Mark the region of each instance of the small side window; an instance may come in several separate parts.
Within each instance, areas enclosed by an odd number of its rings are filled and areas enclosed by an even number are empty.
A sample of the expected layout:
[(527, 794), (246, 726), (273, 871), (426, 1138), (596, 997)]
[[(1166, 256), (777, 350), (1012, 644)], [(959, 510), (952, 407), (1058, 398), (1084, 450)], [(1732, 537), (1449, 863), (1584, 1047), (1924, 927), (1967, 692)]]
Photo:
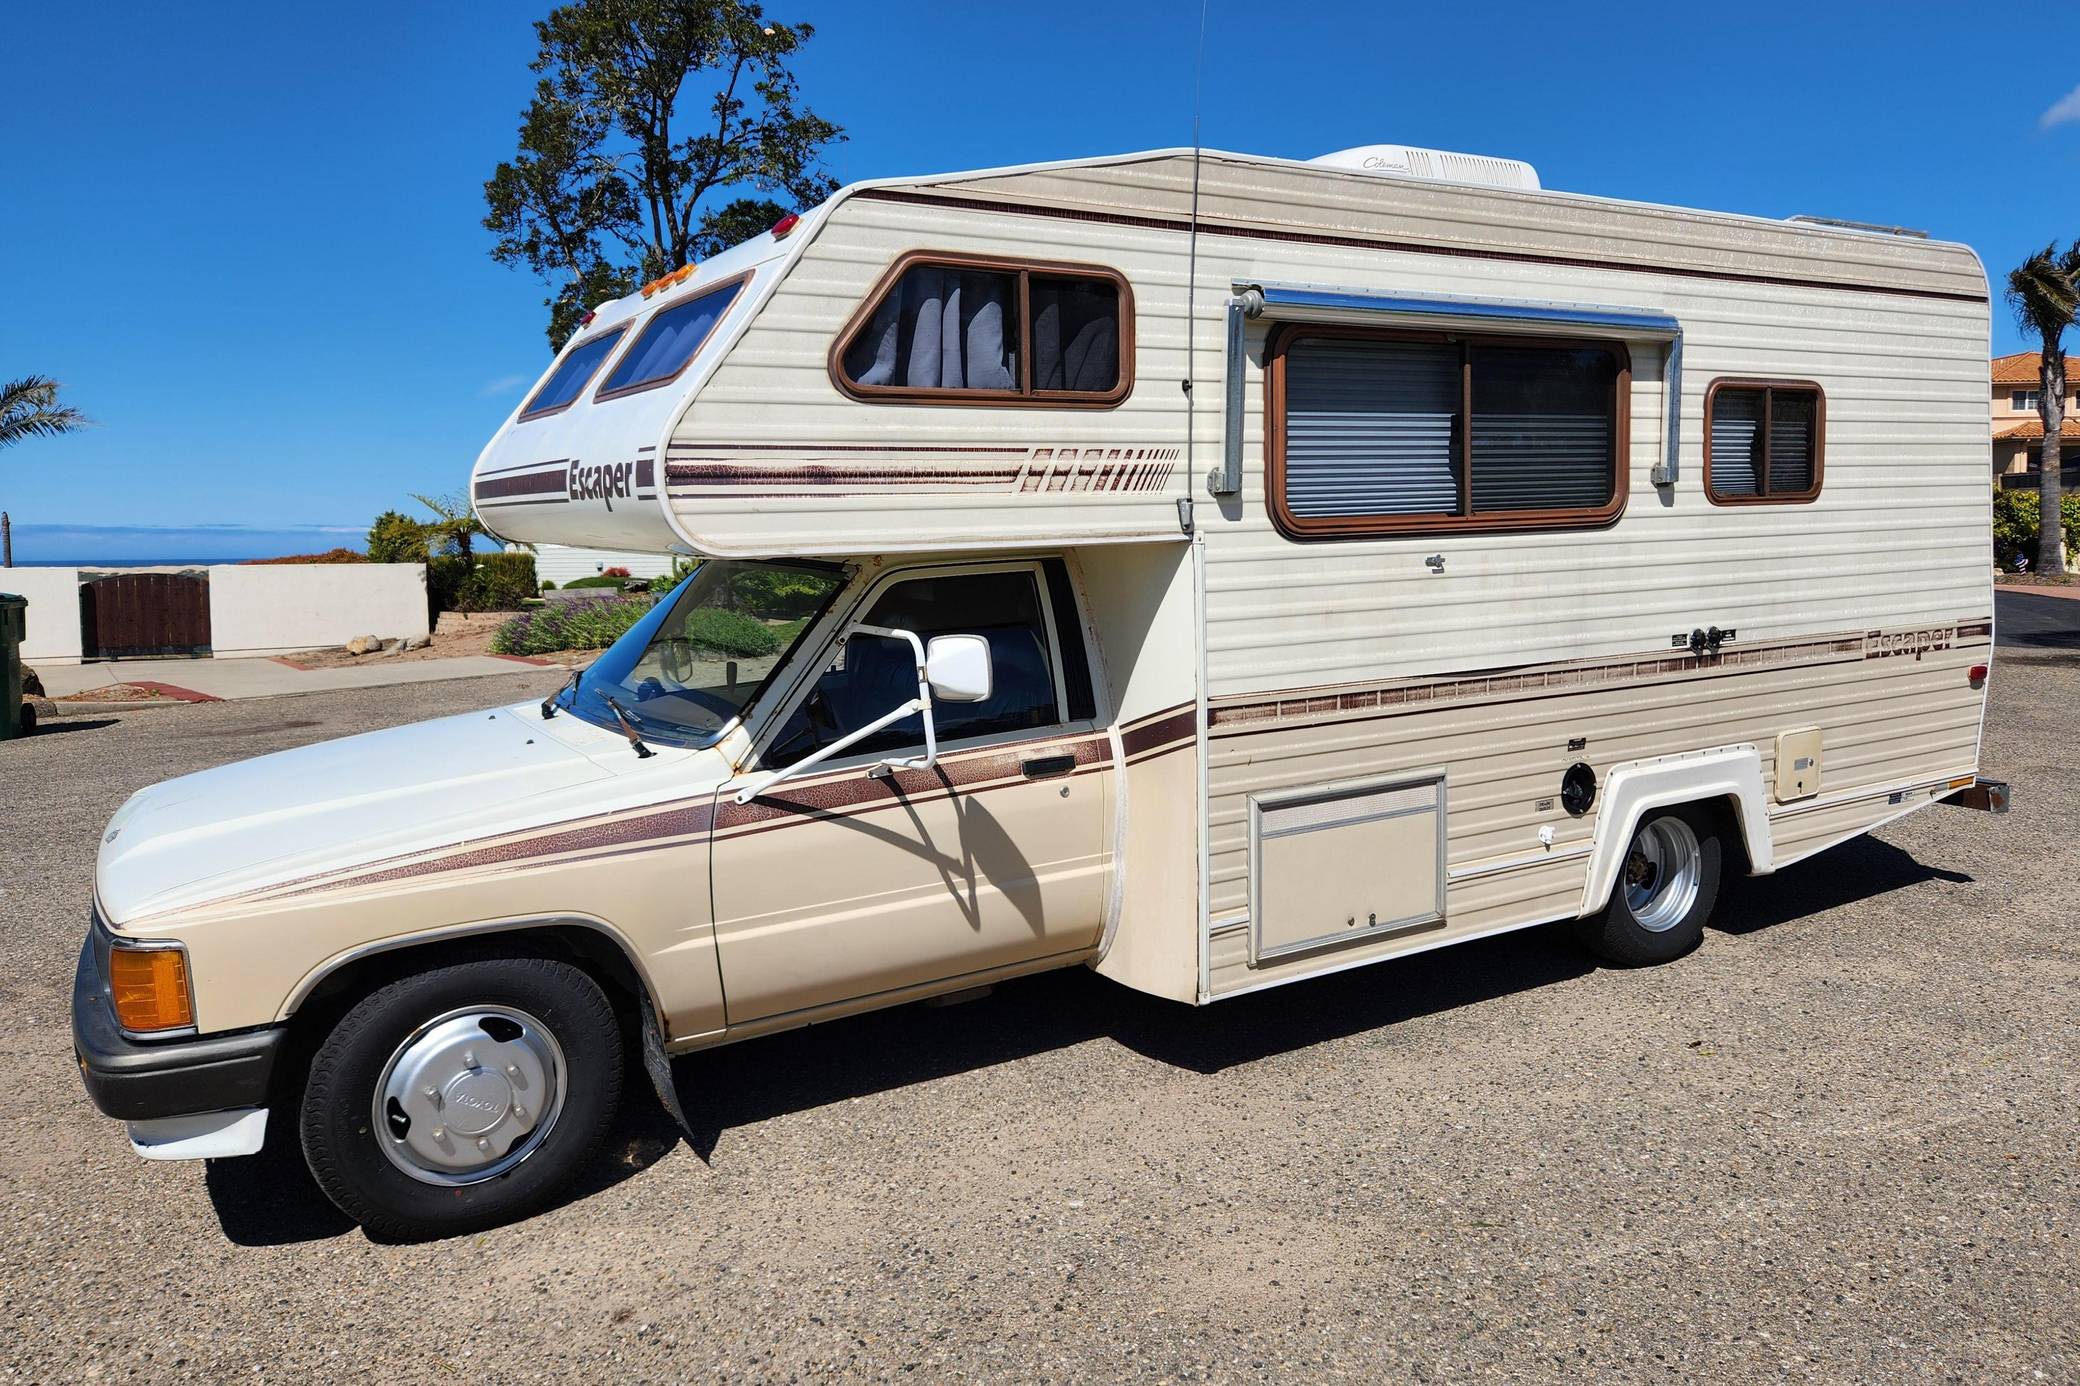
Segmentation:
[(743, 277), (712, 287), (679, 302), (666, 305), (655, 312), (633, 345), (622, 355), (596, 396), (598, 402), (666, 384), (681, 374), (743, 288)]
[(839, 337), (831, 356), (831, 374), (842, 391), (864, 401), (1108, 407), (1124, 398), (1132, 384), (1132, 299), (1124, 278), (1101, 268), (947, 255), (912, 255), (900, 260)]
[(625, 333), (625, 327), (617, 327), (576, 344), (569, 350), (519, 414), (519, 422), (542, 417), (569, 408)]
[(1819, 386), (1806, 382), (1714, 380), (1706, 398), (1704, 477), (1708, 499), (1716, 504), (1793, 503), (1811, 501), (1820, 493), (1824, 455), (1825, 401)]

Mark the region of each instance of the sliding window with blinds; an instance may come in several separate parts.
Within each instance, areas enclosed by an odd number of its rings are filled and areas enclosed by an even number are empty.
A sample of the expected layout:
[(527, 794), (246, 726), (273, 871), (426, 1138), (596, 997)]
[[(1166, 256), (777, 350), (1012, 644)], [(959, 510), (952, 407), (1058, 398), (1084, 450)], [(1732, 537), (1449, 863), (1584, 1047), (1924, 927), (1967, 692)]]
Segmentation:
[(1825, 404), (1823, 391), (1811, 382), (1754, 381), (1720, 379), (1707, 389), (1704, 474), (1707, 497), (1715, 504), (1795, 503), (1813, 500), (1820, 492), (1824, 448)]
[(1417, 531), (1496, 530), (1592, 526), (1610, 523), (1623, 507), (1619, 460), (1624, 454), (1629, 363), (1622, 348), (1609, 344), (1454, 337), (1292, 326), (1273, 336), (1267, 363), (1267, 468), (1271, 510), (1280, 527), (1296, 537), (1349, 537)]

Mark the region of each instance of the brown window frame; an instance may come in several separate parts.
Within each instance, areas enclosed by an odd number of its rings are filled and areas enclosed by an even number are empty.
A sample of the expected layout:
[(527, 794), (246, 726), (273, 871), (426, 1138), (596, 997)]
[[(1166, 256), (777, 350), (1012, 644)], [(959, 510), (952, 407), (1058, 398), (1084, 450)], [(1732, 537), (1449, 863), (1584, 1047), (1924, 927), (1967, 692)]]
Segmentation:
[[(898, 257), (881, 275), (834, 338), (828, 354), (828, 371), (835, 387), (848, 398), (867, 403), (905, 403), (940, 406), (1111, 409), (1125, 401), (1133, 388), (1135, 347), (1133, 291), (1124, 275), (1108, 266), (934, 250), (912, 250)], [(844, 367), (844, 358), (858, 336), (869, 326), (877, 309), (909, 270), (924, 265), (1002, 272), (1017, 276), (1021, 389), (1014, 391), (868, 385), (851, 380)], [(1029, 281), (1033, 275), (1104, 280), (1115, 286), (1119, 308), (1118, 345), (1119, 380), (1106, 392), (1033, 390)]]
[[(742, 287), (754, 277), (755, 270), (741, 273), (660, 301), (642, 322), (642, 327), (619, 352), (613, 354), (615, 368), (627, 356), (638, 348), (661, 314), (681, 305), (736, 285), (739, 293), (709, 327), (708, 331), (688, 353), (678, 368), (669, 375), (612, 389), (605, 388), (604, 384), (592, 395), (592, 403), (598, 404), (671, 385), (681, 377), (699, 355), (729, 312), (741, 297)], [(610, 369), (605, 378), (613, 378)]]
[[(514, 422), (521, 423), (552, 416), (567, 410), (580, 401), (606, 367), (617, 356), (617, 349), (610, 345), (565, 403), (542, 409), (530, 409), (524, 406)], [(611, 338), (626, 335), (631, 323), (624, 321), (574, 341), (567, 350), (571, 354), (603, 338)], [(554, 375), (556, 367), (567, 353), (559, 352), (548, 377), (543, 380), (529, 397), (529, 402), (538, 397)]]
[[(1337, 324), (1287, 323), (1277, 326), (1267, 339), (1265, 365), (1265, 477), (1267, 508), (1278, 531), (1295, 540), (1357, 539), (1422, 534), (1496, 533), (1603, 528), (1615, 523), (1626, 507), (1629, 489), (1631, 357), (1622, 341), (1492, 333), (1466, 333), (1378, 328)], [(1323, 338), (1456, 344), (1460, 347), (1460, 401), (1453, 441), (1459, 492), (1466, 514), (1386, 514), (1297, 517), (1287, 507), (1285, 491), (1286, 362), (1294, 341)], [(1611, 500), (1595, 508), (1472, 512), (1471, 457), (1472, 379), (1469, 346), (1534, 347), (1601, 351), (1611, 356), (1615, 367), (1612, 398), (1613, 443), (1610, 470)]]
[[(1703, 429), (1703, 480), (1707, 499), (1712, 505), (1727, 506), (1810, 503), (1818, 497), (1823, 487), (1826, 426), (1826, 397), (1823, 388), (1811, 380), (1723, 377), (1712, 380), (1706, 390)], [(1762, 491), (1755, 495), (1721, 494), (1713, 487), (1712, 477), (1711, 444), (1716, 400), (1721, 389), (1763, 390), (1764, 394), (1763, 455), (1757, 475)], [(1773, 493), (1769, 491), (1769, 424), (1774, 391), (1810, 392), (1815, 398), (1812, 480), (1809, 488), (1793, 493)]]

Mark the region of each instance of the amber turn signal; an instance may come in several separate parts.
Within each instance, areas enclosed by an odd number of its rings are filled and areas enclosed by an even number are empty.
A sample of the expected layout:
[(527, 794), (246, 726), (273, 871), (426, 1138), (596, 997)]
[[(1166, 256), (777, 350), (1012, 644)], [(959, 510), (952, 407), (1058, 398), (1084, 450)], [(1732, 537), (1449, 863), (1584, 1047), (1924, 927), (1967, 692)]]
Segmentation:
[(110, 953), (110, 980), (115, 1014), (122, 1028), (138, 1033), (186, 1027), (195, 1023), (185, 953), (180, 948), (134, 949), (116, 947)]

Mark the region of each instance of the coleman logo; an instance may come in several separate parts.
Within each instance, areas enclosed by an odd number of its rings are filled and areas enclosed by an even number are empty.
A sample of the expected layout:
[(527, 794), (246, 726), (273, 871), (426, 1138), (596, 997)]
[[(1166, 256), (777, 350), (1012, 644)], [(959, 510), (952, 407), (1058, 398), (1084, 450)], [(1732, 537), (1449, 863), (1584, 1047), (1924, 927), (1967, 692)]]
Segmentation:
[(1865, 658), (1911, 656), (1918, 658), (1928, 652), (1947, 650), (1955, 646), (1958, 634), (1957, 626), (1914, 631), (1866, 633)]
[(567, 499), (571, 501), (600, 499), (611, 512), (613, 499), (631, 497), (635, 462), (624, 462), (587, 465), (572, 461), (567, 472)]

